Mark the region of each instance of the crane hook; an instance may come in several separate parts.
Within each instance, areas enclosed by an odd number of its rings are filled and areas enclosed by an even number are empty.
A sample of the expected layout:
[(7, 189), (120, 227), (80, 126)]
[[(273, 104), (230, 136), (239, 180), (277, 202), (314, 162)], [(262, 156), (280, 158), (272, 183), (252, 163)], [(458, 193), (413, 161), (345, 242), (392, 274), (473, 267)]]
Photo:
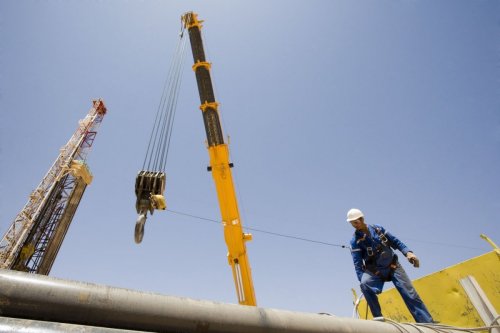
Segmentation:
[(138, 216), (135, 227), (134, 239), (137, 244), (141, 243), (144, 235), (144, 229), (147, 217), (147, 212), (141, 212)]

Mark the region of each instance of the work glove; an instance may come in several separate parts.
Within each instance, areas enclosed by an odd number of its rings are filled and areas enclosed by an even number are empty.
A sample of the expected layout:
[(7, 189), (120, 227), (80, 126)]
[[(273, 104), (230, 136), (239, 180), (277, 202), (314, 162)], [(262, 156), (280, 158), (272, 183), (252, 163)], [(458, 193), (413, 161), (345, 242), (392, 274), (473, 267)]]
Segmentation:
[(415, 256), (412, 252), (408, 252), (406, 255), (406, 256), (408, 260), (414, 267), (418, 268), (419, 266), (419, 260), (416, 255)]

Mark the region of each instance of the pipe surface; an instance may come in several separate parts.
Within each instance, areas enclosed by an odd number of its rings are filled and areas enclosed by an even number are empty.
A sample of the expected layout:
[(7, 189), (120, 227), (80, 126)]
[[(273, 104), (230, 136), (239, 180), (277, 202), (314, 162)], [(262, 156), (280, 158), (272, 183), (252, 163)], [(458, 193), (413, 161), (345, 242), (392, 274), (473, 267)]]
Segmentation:
[(141, 333), (141, 331), (134, 331), (118, 329), (89, 326), (85, 326), (72, 324), (52, 322), (40, 321), (25, 319), (2, 317), (0, 317), (0, 333), (17, 333), (15, 332), (24, 333), (66, 333), (70, 332), (87, 333)]
[[(0, 269), (0, 316), (95, 326), (161, 332), (187, 332), (294, 333), (360, 333), (364, 332), (377, 333), (401, 333), (401, 325), (407, 333), (437, 332), (431, 328), (371, 321), (309, 313), (304, 313), (229, 304), (156, 294), (81, 282), (72, 281), (15, 271)], [(446, 332), (456, 332), (451, 329)]]

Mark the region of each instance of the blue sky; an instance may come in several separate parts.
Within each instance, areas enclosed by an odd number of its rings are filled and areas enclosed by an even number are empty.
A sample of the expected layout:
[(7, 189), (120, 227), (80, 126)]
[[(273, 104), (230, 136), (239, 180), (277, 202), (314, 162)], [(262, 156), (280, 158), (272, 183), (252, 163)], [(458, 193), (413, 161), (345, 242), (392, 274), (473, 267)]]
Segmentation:
[[(231, 159), (244, 226), (334, 244), (348, 244), (353, 230), (345, 221), (346, 211), (355, 206), (365, 211), (367, 222), (381, 224), (401, 238), (420, 258), (423, 266), (417, 270), (405, 265), (413, 279), (492, 250), (479, 236), (483, 232), (500, 243), (500, 176), (500, 46), (500, 4), (496, 1), (82, 1), (0, 1), (0, 233), (4, 233), (57, 156), (91, 106), (92, 98), (104, 98), (108, 111), (87, 160), (95, 179), (86, 191), (51, 272), (51, 276), (194, 298), (237, 303), (221, 224), (167, 212), (157, 212), (147, 222), (143, 244), (134, 244), (133, 231), (136, 217), (134, 187), (136, 173), (141, 169), (149, 135), (178, 36), (181, 14), (192, 9), (204, 20), (204, 39), (226, 135), (230, 137)], [(338, 247), (253, 232), (254, 240), (247, 244), (259, 306), (349, 316), (352, 310), (351, 288), (358, 288), (349, 251)], [(207, 171), (208, 155), (196, 84), (189, 53), (185, 67), (167, 167), (166, 201), (170, 210), (215, 220), (220, 218), (213, 180)]]

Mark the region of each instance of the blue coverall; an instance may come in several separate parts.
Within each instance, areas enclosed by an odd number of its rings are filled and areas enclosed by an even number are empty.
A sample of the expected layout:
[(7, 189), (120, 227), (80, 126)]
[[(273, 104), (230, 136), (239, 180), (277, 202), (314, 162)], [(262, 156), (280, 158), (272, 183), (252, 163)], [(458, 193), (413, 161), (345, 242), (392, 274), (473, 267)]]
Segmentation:
[(374, 317), (381, 317), (382, 313), (377, 294), (381, 293), (385, 281), (392, 281), (402, 297), (405, 303), (416, 322), (423, 323), (432, 323), (433, 319), (426, 307), (413, 286), (409, 278), (399, 262), (393, 248), (402, 252), (405, 256), (410, 250), (403, 242), (388, 232), (381, 225), (367, 225), (370, 235), (366, 235), (362, 232), (358, 230), (355, 232), (351, 241), (351, 252), (357, 277), (360, 282), (360, 287)]

